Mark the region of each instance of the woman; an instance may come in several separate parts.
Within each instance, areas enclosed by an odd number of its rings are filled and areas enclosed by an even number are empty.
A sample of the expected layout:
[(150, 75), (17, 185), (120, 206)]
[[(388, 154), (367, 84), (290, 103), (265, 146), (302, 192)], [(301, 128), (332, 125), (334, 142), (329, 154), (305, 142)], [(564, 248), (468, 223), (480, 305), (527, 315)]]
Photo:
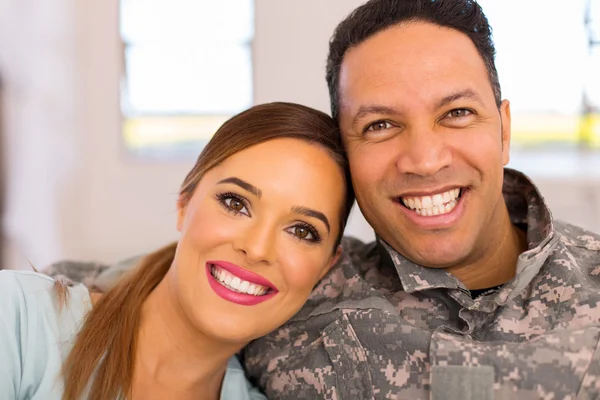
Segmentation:
[(157, 399), (259, 399), (264, 397), (247, 383), (235, 354), (250, 341), (280, 326), (300, 309), (314, 286), (335, 262), (340, 252), (339, 242), (354, 198), (336, 124), (325, 114), (303, 106), (285, 103), (274, 103), (254, 107), (232, 118), (221, 127), (204, 149), (182, 186), (178, 202), (177, 228), (181, 234), (179, 241), (146, 257), (137, 268), (92, 306), (87, 290), (80, 285), (68, 289), (47, 277), (30, 272), (3, 271), (0, 275), (0, 290), (5, 298), (0, 305), (0, 399)]

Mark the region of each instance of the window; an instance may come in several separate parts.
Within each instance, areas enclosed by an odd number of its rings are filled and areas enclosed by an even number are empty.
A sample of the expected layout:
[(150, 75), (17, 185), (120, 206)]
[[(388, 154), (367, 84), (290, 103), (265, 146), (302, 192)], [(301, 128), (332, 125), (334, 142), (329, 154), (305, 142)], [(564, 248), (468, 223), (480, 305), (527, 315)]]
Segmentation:
[(589, 147), (600, 147), (600, 0), (572, 0), (568, 2), (561, 0), (478, 0), (491, 24), (497, 51), (497, 67), (504, 97), (511, 101), (513, 142), (522, 146), (543, 144), (572, 145), (583, 145)]
[(251, 43), (253, 36), (253, 0), (121, 0), (120, 27), (124, 50), (124, 74), (121, 90), (121, 108), (123, 116), (123, 134), (126, 148), (134, 153), (166, 156), (171, 152), (180, 155), (186, 153), (197, 155), (199, 149), (223, 122), (231, 116), (251, 106), (253, 98)]

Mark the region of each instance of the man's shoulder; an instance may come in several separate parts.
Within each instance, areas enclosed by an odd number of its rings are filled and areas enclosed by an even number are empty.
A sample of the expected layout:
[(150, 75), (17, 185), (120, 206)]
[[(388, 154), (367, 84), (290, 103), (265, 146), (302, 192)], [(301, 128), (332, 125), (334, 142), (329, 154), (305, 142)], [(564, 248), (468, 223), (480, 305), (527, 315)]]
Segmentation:
[(568, 223), (563, 221), (557, 220), (555, 223), (555, 230), (560, 236), (562, 242), (565, 246), (579, 248), (596, 254), (600, 257), (600, 234), (595, 233), (580, 227)]
[(366, 263), (372, 264), (378, 258), (378, 246), (376, 241), (370, 242), (365, 242), (350, 236), (344, 236), (341, 242), (343, 252), (343, 256), (338, 264), (352, 264), (360, 268), (360, 266)]
[(339, 260), (314, 288), (303, 308), (290, 321), (301, 321), (313, 316), (325, 314), (333, 312), (348, 304), (354, 304), (372, 296), (380, 296), (380, 294), (374, 293), (370, 284), (365, 278), (365, 274), (378, 275), (381, 257), (376, 242), (366, 243), (352, 237), (344, 237), (341, 242), (342, 254)]
[(558, 236), (559, 243), (549, 260), (554, 273), (567, 274), (576, 274), (573, 276), (578, 276), (593, 287), (600, 287), (600, 235), (580, 227), (561, 221), (554, 221), (555, 234)]

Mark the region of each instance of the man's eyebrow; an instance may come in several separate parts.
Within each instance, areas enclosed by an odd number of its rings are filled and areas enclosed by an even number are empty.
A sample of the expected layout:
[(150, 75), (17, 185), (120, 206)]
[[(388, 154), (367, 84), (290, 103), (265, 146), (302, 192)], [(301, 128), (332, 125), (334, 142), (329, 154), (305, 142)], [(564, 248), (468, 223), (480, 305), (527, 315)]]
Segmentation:
[(262, 191), (256, 187), (249, 183), (239, 178), (235, 177), (230, 177), (219, 181), (218, 184), (224, 184), (228, 183), (237, 185), (256, 196), (260, 198), (262, 195)]
[(309, 217), (313, 217), (318, 219), (322, 221), (326, 226), (328, 233), (330, 232), (330, 225), (328, 220), (326, 216), (321, 212), (305, 207), (298, 206), (294, 206), (293, 208), (292, 206), (292, 212), (298, 213)]
[(473, 100), (477, 102), (483, 106), (484, 104), (479, 95), (470, 89), (460, 90), (461, 91), (454, 92), (444, 97), (437, 102), (435, 109), (439, 109), (455, 101), (462, 99), (468, 99)]
[(378, 114), (397, 115), (400, 113), (393, 108), (387, 106), (379, 105), (365, 105), (360, 107), (358, 111), (354, 117), (352, 122), (352, 126), (354, 126), (362, 119), (367, 116), (371, 114)]

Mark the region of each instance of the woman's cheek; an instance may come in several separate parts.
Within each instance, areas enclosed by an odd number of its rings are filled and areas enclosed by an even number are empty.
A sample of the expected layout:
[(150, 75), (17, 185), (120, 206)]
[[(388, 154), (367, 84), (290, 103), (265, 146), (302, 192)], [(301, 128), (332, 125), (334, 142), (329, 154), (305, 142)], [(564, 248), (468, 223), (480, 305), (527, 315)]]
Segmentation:
[(232, 239), (239, 234), (241, 229), (243, 229), (243, 221), (236, 221), (232, 218), (226, 215), (219, 215), (219, 213), (197, 213), (189, 226), (187, 234), (194, 243), (198, 243), (205, 244), (219, 242), (219, 239)]
[(290, 292), (309, 294), (317, 282), (325, 263), (324, 258), (316, 255), (312, 255), (305, 251), (288, 254), (285, 265), (282, 265), (282, 275)]

